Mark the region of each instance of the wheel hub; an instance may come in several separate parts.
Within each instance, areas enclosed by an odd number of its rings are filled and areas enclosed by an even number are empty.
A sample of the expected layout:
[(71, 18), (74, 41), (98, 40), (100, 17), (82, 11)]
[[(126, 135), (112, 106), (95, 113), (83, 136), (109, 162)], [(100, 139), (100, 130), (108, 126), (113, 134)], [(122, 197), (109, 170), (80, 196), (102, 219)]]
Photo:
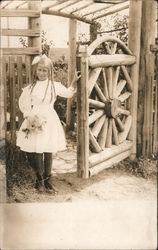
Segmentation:
[(118, 115), (118, 110), (117, 112), (118, 107), (121, 107), (121, 102), (119, 100), (115, 99), (108, 101), (105, 102), (105, 106), (104, 109), (105, 113), (108, 118), (116, 118)]

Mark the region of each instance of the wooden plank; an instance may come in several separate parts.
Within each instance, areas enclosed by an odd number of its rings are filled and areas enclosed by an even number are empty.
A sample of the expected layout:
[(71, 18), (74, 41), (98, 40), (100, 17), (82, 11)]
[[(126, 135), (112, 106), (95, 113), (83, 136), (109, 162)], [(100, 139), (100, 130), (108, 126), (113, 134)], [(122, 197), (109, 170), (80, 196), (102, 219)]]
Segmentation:
[(101, 14), (98, 15), (92, 19), (93, 21), (98, 19), (104, 17), (111, 15), (118, 12), (129, 8), (129, 3), (127, 2), (123, 3), (121, 3), (117, 5), (110, 7)]
[(2, 36), (23, 36), (27, 37), (28, 36), (32, 37), (36, 37), (40, 36), (40, 30), (38, 29), (2, 29)]
[(87, 52), (87, 48), (85, 47), (83, 52), (82, 50), (82, 56), (77, 58), (77, 70), (81, 70), (81, 76), (82, 76), (77, 85), (77, 136), (78, 140), (77, 147), (77, 168), (78, 176), (84, 178), (88, 178), (89, 176), (89, 165), (88, 161), (89, 155), (89, 135), (88, 114), (89, 110), (88, 99), (88, 93), (87, 89), (88, 79), (88, 63)]
[(5, 55), (33, 55), (40, 54), (40, 50), (39, 47), (35, 47), (31, 48), (32, 47), (29, 47), (25, 48), (3, 48), (2, 50), (2, 54)]
[(81, 0), (75, 0), (72, 2), (67, 3), (67, 5), (65, 5), (62, 7), (57, 10), (60, 11), (69, 7), (70, 5), (72, 8), (72, 4), (73, 5), (80, 1)]
[(30, 56), (26, 56), (25, 59), (26, 74), (26, 85), (27, 85), (31, 84), (31, 60)]
[[(128, 45), (130, 49), (136, 57), (136, 64), (134, 64), (131, 68), (131, 79), (134, 84), (133, 85), (133, 91), (132, 95), (130, 99), (130, 109), (132, 117), (132, 124), (130, 132), (128, 138), (133, 141), (133, 146), (131, 155), (131, 159), (134, 159), (136, 156), (137, 130), (137, 113), (138, 107), (137, 109), (138, 95), (138, 91), (139, 71), (140, 49), (141, 43), (141, 27), (142, 7), (142, 1), (133, 0), (131, 1), (130, 2), (129, 13), (129, 17), (128, 38)], [(146, 24), (142, 23), (142, 27)]]
[(113, 157), (108, 160), (97, 165), (89, 169), (89, 175), (90, 177), (98, 173), (103, 170), (113, 166), (114, 165), (118, 164), (121, 161), (125, 159), (130, 156), (131, 152), (131, 150), (127, 150), (129, 151), (126, 151), (122, 153), (121, 153), (118, 155)]
[(101, 68), (96, 68), (98, 69), (94, 69), (90, 72), (89, 76), (88, 85), (88, 95), (90, 95), (94, 87), (94, 85), (95, 85), (101, 71)]
[(2, 81), (0, 85), (0, 111), (1, 115), (0, 124), (0, 138), (1, 146), (4, 146), (5, 144), (6, 136), (7, 126), (6, 121), (7, 105), (6, 88), (6, 57), (3, 57), (2, 66)]
[[(23, 84), (23, 77), (22, 62), (22, 58), (23, 57), (19, 56), (17, 58), (17, 79), (18, 89), (17, 96), (19, 101), (20, 94), (21, 95)], [(21, 111), (20, 110), (19, 108), (18, 111), (18, 129), (19, 129), (22, 123), (23, 119), (23, 115)]]
[[(72, 14), (81, 10), (93, 4), (94, 4), (93, 0), (89, 1), (88, 2), (88, 3), (82, 6), (77, 8), (70, 13), (71, 14)], [(83, 17), (85, 16), (83, 15), (82, 15)]]
[(89, 66), (93, 68), (102, 67), (116, 66), (123, 65), (130, 65), (134, 64), (136, 60), (135, 56), (116, 54), (114, 55), (91, 55), (89, 58)]
[(98, 164), (106, 161), (119, 154), (131, 149), (132, 147), (132, 142), (127, 140), (117, 146), (116, 145), (112, 145), (111, 148), (103, 148), (105, 149), (98, 154), (99, 153), (91, 153), (91, 155), (89, 157), (89, 166), (90, 168)]
[(46, 9), (42, 10), (42, 14), (50, 15), (61, 16), (66, 18), (70, 18), (85, 22), (86, 23), (90, 23), (88, 24), (94, 23), (94, 22), (88, 19), (82, 17), (78, 15), (70, 14), (65, 12), (61, 12), (57, 10), (44, 10)]
[(10, 87), (10, 124), (11, 138), (11, 142), (14, 146), (15, 145), (16, 137), (16, 94), (15, 77), (15, 58), (11, 56), (9, 61), (10, 67), (10, 79), (9, 83)]
[(154, 129), (153, 134), (153, 154), (155, 154), (156, 156), (158, 148), (157, 142), (158, 134), (157, 135), (158, 125), (157, 123), (158, 119), (158, 85), (156, 84), (158, 80), (158, 71), (156, 74), (155, 92), (155, 96), (154, 101), (155, 99), (154, 108), (154, 122), (153, 127), (154, 125), (153, 131)]
[(20, 9), (22, 10), (17, 9), (19, 10), (13, 9), (15, 10), (8, 9), (6, 10), (1, 10), (1, 17), (32, 17), (36, 18), (40, 16), (40, 12), (36, 10), (24, 10)]

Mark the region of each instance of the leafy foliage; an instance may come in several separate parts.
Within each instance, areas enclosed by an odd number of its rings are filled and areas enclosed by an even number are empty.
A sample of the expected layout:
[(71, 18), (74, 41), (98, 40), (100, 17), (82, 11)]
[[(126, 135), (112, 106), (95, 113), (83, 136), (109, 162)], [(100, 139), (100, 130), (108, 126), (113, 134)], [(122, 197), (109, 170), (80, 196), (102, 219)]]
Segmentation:
[(128, 15), (121, 15), (118, 13), (115, 14), (111, 16), (112, 17), (102, 19), (101, 21), (101, 25), (98, 29), (98, 33), (101, 34), (107, 34), (112, 35), (117, 37), (127, 45), (128, 41)]
[[(41, 33), (41, 44), (42, 54), (46, 54), (48, 57), (50, 49), (54, 44), (52, 40), (48, 41), (46, 37), (46, 33), (47, 32), (43, 31)], [(28, 47), (28, 43), (26, 39), (27, 38), (20, 37), (19, 40), (22, 45), (24, 48)]]

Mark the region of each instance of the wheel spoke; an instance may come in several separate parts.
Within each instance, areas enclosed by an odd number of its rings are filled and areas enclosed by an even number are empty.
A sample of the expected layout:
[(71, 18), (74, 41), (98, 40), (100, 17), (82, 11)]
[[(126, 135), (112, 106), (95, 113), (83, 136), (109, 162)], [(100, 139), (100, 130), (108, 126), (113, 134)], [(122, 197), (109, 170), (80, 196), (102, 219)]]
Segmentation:
[(111, 50), (111, 54), (115, 54), (117, 49), (117, 43), (112, 43)]
[(105, 72), (105, 68), (102, 69), (103, 74), (103, 78), (104, 82), (103, 80), (104, 88), (104, 94), (107, 100), (109, 100), (109, 96), (107, 84), (106, 76)]
[(105, 107), (105, 103), (95, 100), (89, 98), (89, 103), (90, 107), (99, 108), (104, 108)]
[(108, 91), (110, 99), (113, 99), (113, 91), (112, 76), (113, 76), (112, 67), (108, 67), (107, 70), (107, 81)]
[(116, 90), (114, 95), (116, 99), (119, 95), (120, 95), (122, 91), (126, 84), (126, 81), (124, 80), (120, 80), (117, 86), (116, 85)]
[(95, 85), (101, 71), (101, 68), (95, 68), (97, 69), (93, 69), (90, 73), (89, 75), (88, 86), (88, 97), (90, 95), (93, 89), (94, 85)]
[(104, 114), (104, 110), (101, 109), (96, 111), (91, 115), (89, 117), (89, 125), (90, 125), (94, 122), (100, 117)]
[(115, 99), (115, 93), (118, 80), (120, 70), (120, 66), (118, 66), (114, 72), (113, 77), (113, 90), (114, 96), (113, 96)]
[(133, 84), (128, 72), (125, 66), (123, 65), (122, 64), (121, 69), (127, 82), (127, 90), (131, 92), (132, 92), (133, 88)]
[(97, 82), (94, 87), (95, 87), (96, 93), (99, 98), (102, 102), (106, 102), (106, 99), (102, 91), (98, 85)]
[(98, 143), (97, 142), (90, 129), (89, 130), (89, 138), (92, 145), (96, 152), (98, 153), (102, 150)]
[(95, 138), (97, 138), (99, 133), (100, 133), (101, 130), (105, 120), (105, 115), (104, 115), (98, 119), (95, 123), (92, 129), (91, 130), (92, 133)]
[(112, 118), (112, 132), (113, 136), (114, 144), (117, 145), (119, 144), (118, 133), (117, 128), (115, 122), (114, 118), (113, 120)]
[(123, 109), (118, 107), (116, 112), (117, 114), (118, 115), (123, 114), (128, 116), (129, 114), (130, 116), (130, 111)]
[(118, 127), (119, 132), (123, 132), (124, 130), (124, 125), (118, 116), (117, 118), (116, 116), (116, 123)]
[(112, 143), (112, 119), (109, 119), (108, 125), (108, 129), (107, 134), (106, 142), (105, 146), (107, 147), (111, 147)]
[(127, 137), (130, 129), (131, 127), (132, 121), (132, 117), (130, 114), (126, 119), (124, 124), (124, 128), (125, 128), (123, 132), (119, 133), (118, 137), (119, 139), (119, 143), (121, 143), (125, 140), (126, 140)]
[(108, 119), (105, 115), (105, 118), (103, 126), (101, 131), (99, 135), (98, 142), (101, 148), (105, 148), (106, 139), (107, 137), (108, 123)]
[(129, 98), (130, 95), (131, 97), (131, 93), (129, 92), (127, 92), (123, 94), (118, 97), (118, 101), (119, 100), (122, 102)]

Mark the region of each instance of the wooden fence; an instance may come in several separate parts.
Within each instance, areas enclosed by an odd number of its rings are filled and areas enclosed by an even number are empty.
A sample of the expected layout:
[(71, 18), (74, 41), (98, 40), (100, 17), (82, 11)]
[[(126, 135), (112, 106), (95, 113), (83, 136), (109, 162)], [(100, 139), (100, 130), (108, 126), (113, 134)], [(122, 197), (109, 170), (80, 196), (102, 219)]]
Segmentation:
[(5, 125), (5, 135), (6, 141), (10, 143), (11, 145), (15, 146), (16, 142), (16, 133), (20, 126), (23, 120), (23, 116), (18, 106), (18, 100), (23, 88), (31, 82), (31, 63), (30, 56), (3, 56), (2, 63), (3, 76), (4, 94), (4, 103)]

